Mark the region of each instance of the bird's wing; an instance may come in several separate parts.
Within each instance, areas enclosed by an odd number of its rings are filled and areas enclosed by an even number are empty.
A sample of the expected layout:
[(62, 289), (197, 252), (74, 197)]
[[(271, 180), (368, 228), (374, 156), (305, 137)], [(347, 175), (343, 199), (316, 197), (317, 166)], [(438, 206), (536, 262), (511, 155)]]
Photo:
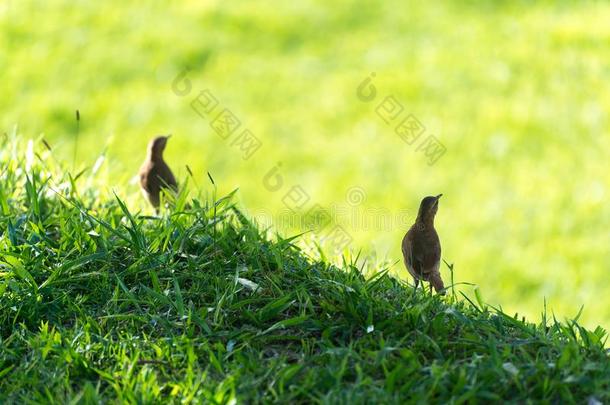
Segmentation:
[(435, 237), (424, 237), (422, 238), (414, 238), (412, 250), (413, 252), (413, 267), (416, 272), (425, 279), (428, 279), (430, 275), (438, 265), (440, 261), (440, 249), (435, 249), (430, 247), (435, 245), (440, 246), (437, 239), (435, 243)]
[(156, 171), (154, 166), (150, 164), (145, 164), (140, 171), (140, 184), (143, 190), (149, 193), (154, 192), (156, 182), (153, 180), (156, 175)]
[(417, 275), (421, 277), (424, 273), (425, 265), (424, 267), (425, 260), (425, 256), (422, 251), (421, 247), (417, 246), (419, 244), (415, 242), (412, 251), (412, 265), (413, 269)]
[(435, 230), (432, 236), (433, 243), (437, 248), (430, 252), (426, 258), (426, 269), (429, 269), (434, 272), (438, 273), (440, 267), (441, 251), (441, 246), (439, 238)]
[(413, 277), (418, 277), (419, 272), (415, 268), (414, 264), (413, 245), (413, 234), (410, 230), (403, 239), (402, 246), (402, 250), (405, 266), (409, 272)]

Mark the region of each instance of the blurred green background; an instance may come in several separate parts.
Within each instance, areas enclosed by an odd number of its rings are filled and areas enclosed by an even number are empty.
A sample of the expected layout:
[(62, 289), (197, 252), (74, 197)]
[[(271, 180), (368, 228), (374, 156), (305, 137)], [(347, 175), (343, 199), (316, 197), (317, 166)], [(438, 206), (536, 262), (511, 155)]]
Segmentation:
[[(392, 271), (406, 278), (398, 246), (425, 195), (444, 193), (437, 220), (445, 260), (455, 263), (456, 280), (478, 283), (486, 301), (537, 320), (546, 296), (548, 308), (561, 318), (574, 316), (584, 304), (584, 324), (610, 326), (610, 210), (607, 203), (610, 174), (608, 169), (610, 89), (610, 5), (602, 2), (457, 2), (350, 1), (255, 2), (246, 1), (124, 2), (3, 0), (0, 5), (0, 131), (10, 133), (16, 124), (22, 137), (47, 140), (56, 156), (71, 168), (77, 131), (75, 109), (81, 113), (76, 170), (91, 166), (103, 152), (107, 158), (98, 174), (104, 193), (114, 189), (135, 209), (150, 213), (133, 178), (144, 157), (146, 143), (154, 134), (173, 133), (165, 156), (182, 182), (187, 180), (186, 163), (192, 168), (197, 185), (204, 193), (213, 190), (205, 172), (213, 173), (219, 196), (239, 186), (239, 202), (263, 224), (273, 220), (284, 233), (294, 233), (303, 228), (283, 204), (294, 185), (308, 194), (295, 218), (317, 206), (332, 214), (332, 223), (305, 239), (320, 239), (338, 224), (350, 237), (349, 247), (377, 261), (393, 264)], [(423, 139), (432, 134), (447, 150), (433, 166), (418, 145), (405, 143), (375, 110), (387, 96), (393, 96), (404, 108), (399, 120), (412, 113), (425, 128)], [(242, 122), (240, 128), (227, 140), (218, 135), (209, 123), (226, 107)], [(200, 117), (190, 104), (206, 88), (220, 103), (209, 117)], [(246, 161), (238, 145), (232, 144), (244, 128), (261, 141), (262, 147)], [(366, 103), (357, 96), (357, 87), (374, 72), (375, 100)], [(282, 183), (267, 175), (278, 163)]]

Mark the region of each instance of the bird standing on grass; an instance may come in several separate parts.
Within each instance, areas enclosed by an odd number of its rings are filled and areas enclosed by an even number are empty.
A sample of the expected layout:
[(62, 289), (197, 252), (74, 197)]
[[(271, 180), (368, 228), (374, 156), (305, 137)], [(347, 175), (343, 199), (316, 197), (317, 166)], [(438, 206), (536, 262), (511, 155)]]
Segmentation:
[(415, 222), (403, 238), (402, 243), (402, 249), (405, 265), (410, 274), (414, 279), (416, 289), (420, 280), (428, 281), (436, 291), (444, 294), (444, 285), (440, 275), (441, 244), (437, 233), (434, 227), (434, 219), (438, 209), (439, 200), (442, 194), (435, 196), (427, 196), (421, 202), (417, 218)]
[(147, 152), (147, 156), (139, 172), (141, 188), (145, 196), (158, 213), (160, 202), (160, 194), (162, 189), (168, 189), (177, 193), (177, 183), (171, 170), (164, 160), (163, 155), (167, 142), (171, 135), (166, 136), (158, 136), (149, 142)]

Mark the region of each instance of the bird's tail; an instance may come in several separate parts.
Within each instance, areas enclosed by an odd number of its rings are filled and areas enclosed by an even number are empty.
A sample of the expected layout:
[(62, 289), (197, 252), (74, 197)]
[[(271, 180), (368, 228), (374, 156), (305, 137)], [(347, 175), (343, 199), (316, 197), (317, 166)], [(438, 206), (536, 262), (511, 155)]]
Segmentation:
[(434, 273), (430, 274), (429, 280), (431, 284), (434, 288), (437, 293), (441, 293), (444, 292), (444, 284), (438, 272), (432, 272)]

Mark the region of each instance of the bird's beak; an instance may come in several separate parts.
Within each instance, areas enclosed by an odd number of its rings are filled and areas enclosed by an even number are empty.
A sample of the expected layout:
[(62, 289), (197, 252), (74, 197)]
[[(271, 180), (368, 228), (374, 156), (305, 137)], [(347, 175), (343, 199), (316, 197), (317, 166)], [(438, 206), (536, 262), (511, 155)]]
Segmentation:
[(443, 194), (440, 194), (436, 196), (436, 200), (437, 200), (441, 199), (439, 198), (442, 197)]
[(168, 139), (172, 137), (172, 134), (169, 134), (164, 137), (167, 139)]

